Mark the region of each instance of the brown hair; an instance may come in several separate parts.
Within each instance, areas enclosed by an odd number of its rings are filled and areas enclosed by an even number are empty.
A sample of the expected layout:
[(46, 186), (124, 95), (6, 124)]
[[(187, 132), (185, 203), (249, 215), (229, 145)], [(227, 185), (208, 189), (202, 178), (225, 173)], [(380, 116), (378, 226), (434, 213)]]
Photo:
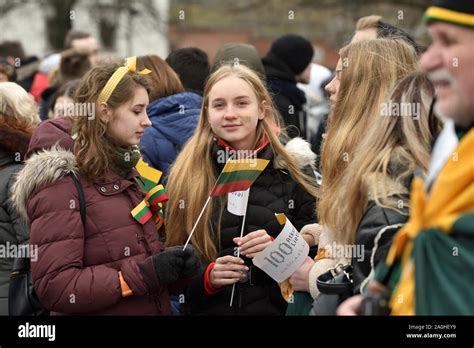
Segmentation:
[(382, 19), (382, 16), (376, 15), (368, 15), (370, 16), (361, 17), (357, 22), (356, 27), (356, 31), (364, 30), (372, 28), (378, 29), (377, 28)]
[(362, 17), (357, 21), (356, 27), (356, 30), (363, 30), (373, 28), (377, 29), (378, 24), (379, 24), (382, 19), (382, 16), (372, 15), (368, 16)]
[(75, 79), (70, 81), (59, 86), (58, 90), (55, 92), (50, 103), (49, 112), (48, 117), (51, 118), (54, 113), (56, 104), (58, 99), (61, 97), (67, 97), (73, 99), (80, 81), (79, 79)]
[(5, 40), (7, 41), (2, 41), (0, 44), (0, 57), (11, 57), (18, 58), (22, 61), (24, 60), (26, 56), (24, 51), (23, 46), (20, 41), (13, 41)]
[[(105, 178), (109, 170), (113, 169), (113, 159), (114, 149), (117, 145), (107, 134), (107, 123), (100, 117), (97, 100), (100, 93), (111, 76), (121, 66), (117, 64), (108, 64), (94, 67), (83, 77), (76, 91), (74, 99), (74, 103), (92, 103), (96, 106), (94, 114), (78, 115), (73, 119), (73, 133), (77, 137), (74, 146), (74, 151), (81, 174), (91, 181)], [(106, 104), (110, 108), (114, 110), (120, 106), (133, 98), (135, 90), (138, 86), (143, 86), (149, 93), (149, 86), (148, 81), (145, 76), (137, 73), (127, 72), (118, 84), (111, 95)]]
[(90, 34), (86, 32), (74, 30), (69, 30), (65, 37), (64, 44), (64, 48), (67, 49), (72, 48), (72, 43), (74, 40), (83, 39), (91, 37), (91, 34)]
[(17, 76), (15, 67), (11, 64), (4, 58), (0, 56), (0, 73), (4, 73), (7, 77), (7, 81), (10, 82), (16, 82)]
[(361, 17), (358, 21), (356, 25), (356, 31), (360, 31), (374, 28), (376, 31), (376, 38), (380, 38), (399, 39), (403, 40), (410, 45), (413, 46), (417, 54), (419, 55), (424, 52), (424, 47), (418, 45), (415, 41), (407, 32), (400, 28), (394, 26), (386, 22), (382, 21), (382, 16), (376, 15), (368, 15), (370, 16)]
[(69, 81), (82, 77), (91, 67), (91, 63), (89, 59), (89, 54), (75, 49), (69, 49), (62, 52), (61, 57), (59, 68), (60, 75), (59, 77), (61, 85)]
[(146, 76), (150, 82), (150, 102), (164, 97), (183, 92), (185, 91), (178, 76), (170, 66), (161, 58), (155, 55), (147, 55), (145, 56), (141, 56), (137, 58), (137, 68), (140, 70), (146, 67), (148, 69), (152, 72)]

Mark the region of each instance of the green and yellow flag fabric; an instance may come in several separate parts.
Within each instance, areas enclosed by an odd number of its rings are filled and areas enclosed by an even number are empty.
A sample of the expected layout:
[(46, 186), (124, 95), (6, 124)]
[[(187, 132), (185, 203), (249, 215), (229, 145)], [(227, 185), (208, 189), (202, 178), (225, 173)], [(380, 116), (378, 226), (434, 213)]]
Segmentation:
[(474, 293), (471, 288), (474, 272), (474, 129), (473, 127), (460, 141), (451, 159), (447, 161), (428, 194), (421, 179), (416, 177), (412, 185), (410, 219), (395, 237), (385, 263), (381, 264), (376, 271), (375, 278), (389, 287), (392, 292), (390, 303), (392, 315), (474, 315)]
[(140, 159), (136, 166), (136, 168), (140, 175), (137, 181), (142, 191), (146, 193), (145, 199), (138, 204), (131, 212), (132, 217), (141, 224), (144, 224), (152, 218), (158, 230), (164, 222), (164, 215), (162, 203), (168, 200), (168, 196), (163, 186), (164, 185), (157, 185), (162, 175), (162, 172), (150, 166)]

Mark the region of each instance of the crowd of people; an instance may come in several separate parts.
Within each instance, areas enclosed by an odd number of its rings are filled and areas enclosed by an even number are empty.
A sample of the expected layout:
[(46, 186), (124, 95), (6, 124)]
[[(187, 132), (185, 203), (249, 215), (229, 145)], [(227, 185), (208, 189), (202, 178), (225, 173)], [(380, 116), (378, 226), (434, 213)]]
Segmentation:
[[(165, 59), (152, 54), (124, 59), (102, 59), (97, 41), (89, 34), (73, 30), (66, 35), (64, 50), (38, 61), (26, 57), (19, 41), (0, 42), (0, 245), (27, 245), (36, 251), (30, 267), (34, 290), (41, 305), (52, 315), (311, 315), (329, 314), (324, 290), (318, 285), (329, 270), (335, 278), (342, 270), (350, 285), (350, 295), (333, 300), (330, 315), (474, 315), (474, 295), (470, 288), (474, 266), (474, 7), (471, 1), (438, 0), (427, 9), (423, 19), (433, 40), (429, 47), (422, 47), (406, 32), (375, 15), (360, 18), (351, 41), (340, 49), (335, 73), (312, 62), (314, 53), (310, 40), (292, 33), (277, 38), (264, 58), (249, 43), (224, 44), (210, 64), (207, 54), (197, 47), (176, 49)], [(253, 262), (279, 235), (283, 227), (274, 215), (284, 213), (311, 249), (303, 262), (284, 282), (278, 282)], [(230, 194), (210, 196), (224, 175), (229, 180), (253, 181), (242, 216), (229, 210)], [(14, 256), (0, 257), (0, 315), (11, 314), (12, 292), (9, 288)], [(269, 164), (253, 171), (225, 174), (229, 161), (262, 161)], [(315, 110), (312, 100), (330, 107)], [(14, 64), (19, 56), (23, 65)]]

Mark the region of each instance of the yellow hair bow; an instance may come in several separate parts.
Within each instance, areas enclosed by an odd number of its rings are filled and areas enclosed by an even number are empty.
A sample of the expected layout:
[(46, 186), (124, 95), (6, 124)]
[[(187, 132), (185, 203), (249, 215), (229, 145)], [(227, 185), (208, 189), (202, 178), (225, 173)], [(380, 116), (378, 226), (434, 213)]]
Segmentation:
[[(98, 103), (107, 102), (115, 89), (121, 80), (127, 72), (136, 72), (137, 58), (135, 55), (126, 59), (125, 65), (118, 68), (109, 79), (100, 94), (98, 98)], [(137, 73), (144, 75), (151, 73), (151, 70), (145, 68)]]

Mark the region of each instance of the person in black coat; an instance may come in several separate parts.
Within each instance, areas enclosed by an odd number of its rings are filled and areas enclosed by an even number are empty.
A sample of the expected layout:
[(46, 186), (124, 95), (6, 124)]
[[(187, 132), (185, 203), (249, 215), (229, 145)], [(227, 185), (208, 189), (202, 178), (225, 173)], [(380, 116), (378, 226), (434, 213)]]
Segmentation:
[[(271, 161), (265, 170), (251, 187), (250, 192), (244, 231), (244, 235), (252, 231), (265, 230), (273, 238), (277, 237), (281, 227), (274, 216), (276, 212), (284, 213), (297, 230), (315, 221), (315, 199), (295, 182), (287, 172), (274, 162), (274, 156), (271, 146), (267, 145), (258, 153), (258, 158), (267, 159)], [(232, 287), (227, 287), (211, 296), (204, 296), (205, 290), (204, 277), (195, 278), (195, 282), (188, 288), (188, 306), (183, 309), (192, 314), (221, 315), (225, 314), (252, 315), (280, 315), (285, 312), (287, 304), (281, 294), (278, 284), (262, 271), (254, 266), (250, 258), (244, 257), (245, 265), (249, 268), (248, 277), (242, 282), (237, 283), (234, 298), (235, 303), (231, 308), (229, 304)], [(234, 255), (236, 245), (233, 239), (240, 234), (243, 217), (234, 215), (224, 209), (221, 221), (220, 232), (219, 258), (228, 255)], [(310, 174), (312, 161), (305, 162), (305, 156), (310, 155), (306, 158), (313, 158), (309, 145), (300, 138), (295, 138), (289, 141), (285, 148), (303, 165), (302, 170)], [(216, 169), (220, 172), (224, 165), (218, 163), (218, 156), (219, 150), (224, 150), (229, 145), (216, 141), (213, 147), (213, 156)], [(218, 221), (219, 209), (216, 204), (212, 214), (212, 222)], [(293, 151), (297, 147), (301, 150)], [(287, 204), (293, 200), (293, 204)], [(205, 269), (209, 266), (207, 262)]]
[[(275, 218), (275, 213), (285, 213), (296, 229), (315, 222), (315, 198), (317, 194), (312, 166), (315, 159), (309, 144), (299, 137), (286, 142), (273, 108), (271, 98), (263, 83), (254, 71), (242, 64), (223, 66), (210, 76), (204, 92), (202, 113), (196, 131), (178, 157), (171, 170), (167, 187), (170, 199), (168, 203), (165, 227), (168, 246), (179, 245), (186, 241), (203, 207), (207, 206), (191, 238), (191, 243), (201, 256), (202, 269), (189, 286), (185, 294), (184, 308), (185, 313), (205, 315), (284, 315), (287, 306), (276, 281), (253, 265), (252, 260), (255, 255), (265, 249), (280, 232), (282, 228)], [(227, 212), (227, 194), (206, 200), (227, 160), (235, 157), (249, 159), (264, 159), (269, 161), (250, 188), (242, 239), (240, 234), (244, 218)], [(234, 283), (235, 287), (233, 306), (229, 306)]]
[(314, 50), (310, 41), (298, 35), (290, 34), (281, 37), (274, 41), (267, 55), (262, 59), (267, 79), (267, 84), (273, 96), (274, 101), (287, 129), (288, 135), (292, 138), (296, 136), (303, 136), (305, 132), (306, 114), (303, 107), (306, 102), (306, 98), (304, 92), (297, 87), (297, 82), (305, 83), (309, 83), (311, 63), (314, 54)]

